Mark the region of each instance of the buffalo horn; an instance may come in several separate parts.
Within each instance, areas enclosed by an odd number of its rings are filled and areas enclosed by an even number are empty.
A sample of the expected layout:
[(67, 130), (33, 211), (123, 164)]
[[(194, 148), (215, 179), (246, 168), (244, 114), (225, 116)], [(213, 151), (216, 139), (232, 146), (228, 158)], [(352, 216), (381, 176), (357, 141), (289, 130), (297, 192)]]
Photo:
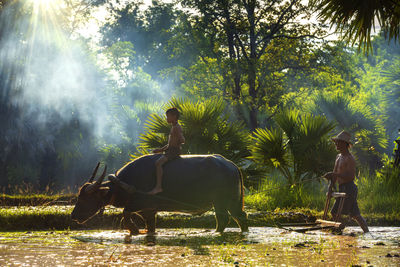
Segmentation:
[(91, 183), (95, 177), (97, 173), (98, 169), (100, 165), (100, 162), (98, 162), (97, 165), (94, 170), (91, 177), (90, 178), (88, 182)]
[[(102, 181), (103, 181), (107, 170), (107, 166), (105, 166), (102, 174), (98, 180), (94, 183), (87, 186), (85, 192), (90, 193), (91, 193), (98, 189), (101, 185)], [(96, 171), (97, 173), (97, 170)]]
[(107, 165), (105, 165), (102, 175), (100, 177), (96, 182), (96, 184), (101, 185), (101, 184), (103, 181), (104, 180), (107, 169)]

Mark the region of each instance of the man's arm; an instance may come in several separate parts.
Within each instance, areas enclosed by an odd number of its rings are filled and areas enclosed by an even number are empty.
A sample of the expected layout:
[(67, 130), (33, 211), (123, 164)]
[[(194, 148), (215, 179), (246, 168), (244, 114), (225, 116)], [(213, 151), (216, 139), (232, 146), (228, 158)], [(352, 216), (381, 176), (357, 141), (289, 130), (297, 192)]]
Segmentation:
[(338, 163), (339, 155), (337, 155), (336, 158), (334, 167), (332, 172), (328, 172), (323, 175), (323, 177), (327, 179), (328, 180), (330, 180), (332, 185), (334, 185), (336, 181), (336, 176), (335, 174), (338, 168)]

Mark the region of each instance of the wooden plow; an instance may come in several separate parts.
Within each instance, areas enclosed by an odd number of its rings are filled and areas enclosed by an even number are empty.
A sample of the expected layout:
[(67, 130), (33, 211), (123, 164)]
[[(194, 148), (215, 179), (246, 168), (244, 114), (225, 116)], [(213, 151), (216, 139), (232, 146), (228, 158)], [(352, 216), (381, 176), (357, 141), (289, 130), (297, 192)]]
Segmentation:
[[(333, 192), (332, 188), (333, 186), (332, 181), (329, 186), (324, 210), (324, 214), (322, 219), (318, 219), (312, 223), (284, 223), (282, 224), (278, 223), (278, 226), (283, 229), (290, 231), (296, 231), (294, 232), (304, 233), (308, 231), (320, 230), (325, 229), (344, 229), (344, 224), (340, 222), (341, 215), (344, 203), (346, 197), (346, 193)], [(339, 205), (337, 214), (333, 221), (327, 220), (327, 217), (330, 205), (331, 198), (339, 198)]]

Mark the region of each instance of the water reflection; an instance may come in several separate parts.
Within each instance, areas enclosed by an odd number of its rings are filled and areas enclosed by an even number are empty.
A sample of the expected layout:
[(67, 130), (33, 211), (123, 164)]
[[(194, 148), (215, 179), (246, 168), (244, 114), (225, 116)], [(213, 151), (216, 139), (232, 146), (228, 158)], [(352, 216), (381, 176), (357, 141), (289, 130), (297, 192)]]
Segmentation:
[(147, 266), (171, 265), (180, 266), (194, 265), (198, 266), (217, 265), (250, 265), (254, 266), (265, 265), (277, 266), (283, 264), (291, 266), (316, 266), (320, 265), (345, 266), (353, 265), (400, 266), (400, 227), (370, 227), (373, 237), (362, 234), (361, 229), (354, 227), (346, 228), (343, 236), (335, 236), (325, 232), (313, 232), (306, 234), (291, 232), (275, 228), (261, 227), (252, 227), (248, 233), (243, 234), (237, 229), (229, 229), (221, 235), (209, 229), (158, 229), (157, 235), (139, 235), (126, 240), (126, 231), (72, 231), (50, 232), (22, 232), (0, 233), (0, 266), (15, 265), (69, 265), (78, 266), (129, 265), (133, 264)]

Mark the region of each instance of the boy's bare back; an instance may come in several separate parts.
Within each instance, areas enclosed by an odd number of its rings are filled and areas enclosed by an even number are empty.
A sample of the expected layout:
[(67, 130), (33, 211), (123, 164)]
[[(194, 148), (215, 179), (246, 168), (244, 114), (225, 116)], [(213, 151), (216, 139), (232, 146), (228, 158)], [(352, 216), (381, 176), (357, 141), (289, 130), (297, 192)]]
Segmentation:
[(182, 128), (180, 124), (178, 123), (176, 123), (176, 124), (172, 126), (169, 137), (168, 143), (168, 147), (180, 147), (181, 145), (181, 144), (185, 143), (185, 137), (184, 139)]

